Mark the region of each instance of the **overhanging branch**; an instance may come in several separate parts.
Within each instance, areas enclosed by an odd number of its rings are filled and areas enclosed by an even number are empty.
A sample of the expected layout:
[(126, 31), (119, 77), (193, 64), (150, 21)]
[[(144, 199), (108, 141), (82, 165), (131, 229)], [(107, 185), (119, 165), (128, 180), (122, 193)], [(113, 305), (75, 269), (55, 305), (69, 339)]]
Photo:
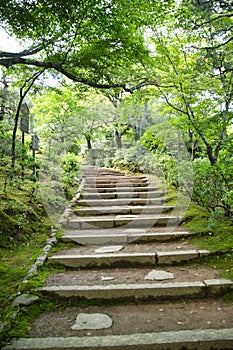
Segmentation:
[[(52, 69), (60, 73), (68, 78), (73, 81), (79, 83), (95, 88), (101, 89), (120, 88), (124, 89), (127, 92), (132, 93), (137, 90), (141, 89), (143, 87), (151, 85), (158, 85), (158, 83), (154, 81), (150, 81), (144, 80), (139, 82), (135, 85), (130, 87), (125, 85), (127, 83), (100, 83), (89, 80), (76, 75), (65, 68), (60, 64), (48, 61), (41, 61), (37, 60), (29, 59), (22, 57), (22, 52), (17, 54), (16, 53), (2, 52), (0, 54), (0, 66), (3, 66), (7, 68), (17, 65), (31, 66), (41, 68), (48, 70)], [(29, 51), (24, 51), (24, 56), (29, 55)], [(31, 52), (32, 55), (32, 51)]]

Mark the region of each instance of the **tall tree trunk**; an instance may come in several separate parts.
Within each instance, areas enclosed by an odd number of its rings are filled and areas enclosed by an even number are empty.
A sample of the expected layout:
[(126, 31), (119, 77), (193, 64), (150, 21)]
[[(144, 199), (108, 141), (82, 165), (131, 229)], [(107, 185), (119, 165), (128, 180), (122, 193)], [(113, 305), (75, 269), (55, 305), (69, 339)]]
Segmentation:
[(92, 149), (91, 138), (90, 136), (85, 136), (87, 144), (88, 151), (89, 150), (91, 150)]
[(11, 166), (13, 170), (15, 166), (16, 156), (16, 137), (18, 125), (19, 117), (20, 113), (20, 109), (22, 105), (24, 98), (23, 96), (20, 96), (20, 100), (18, 104), (17, 110), (15, 116), (14, 127), (12, 135), (11, 153)]
[(114, 139), (116, 144), (116, 148), (119, 149), (123, 148), (122, 147), (122, 133), (118, 132), (118, 130), (116, 129), (114, 129)]
[[(44, 68), (43, 70), (36, 73), (31, 77), (25, 80), (24, 84), (23, 85), (20, 89), (20, 97), (16, 113), (15, 117), (15, 121), (14, 126), (12, 137), (11, 154), (11, 166), (13, 170), (15, 166), (16, 156), (16, 137), (18, 125), (19, 118), (20, 112), (21, 107), (25, 97), (30, 90), (34, 83), (45, 70)], [(29, 84), (25, 91), (24, 90), (28, 83), (30, 83)]]
[(8, 83), (7, 85), (6, 77), (3, 71), (2, 81), (3, 85), (2, 94), (2, 98), (0, 110), (0, 121), (3, 121), (5, 116), (6, 105), (7, 93)]

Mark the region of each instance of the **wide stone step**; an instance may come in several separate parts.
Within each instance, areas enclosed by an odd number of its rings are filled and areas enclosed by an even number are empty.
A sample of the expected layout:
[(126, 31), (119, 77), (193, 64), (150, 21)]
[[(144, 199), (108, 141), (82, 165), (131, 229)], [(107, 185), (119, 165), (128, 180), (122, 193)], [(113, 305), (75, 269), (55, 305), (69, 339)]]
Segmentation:
[(147, 191), (141, 192), (132, 191), (128, 192), (104, 192), (100, 193), (92, 192), (89, 193), (85, 192), (82, 193), (82, 197), (85, 199), (94, 199), (92, 200), (99, 199), (108, 199), (125, 198), (129, 199), (134, 198), (156, 198), (164, 196), (164, 192), (162, 191)]
[(90, 187), (86, 185), (85, 187), (84, 185), (84, 191), (88, 193), (89, 192), (103, 193), (116, 192), (130, 192), (134, 191), (137, 192), (152, 191), (156, 191), (158, 190), (158, 186), (142, 186), (138, 187), (134, 186), (125, 186), (127, 187), (121, 186), (112, 186), (114, 187), (106, 186), (98, 187), (94, 186)]
[(103, 181), (105, 180), (99, 181), (101, 180), (97, 181), (93, 180), (94, 181), (85, 181), (85, 185), (88, 187), (95, 187), (100, 188), (105, 187), (103, 188), (114, 187), (144, 187), (146, 188), (151, 185), (150, 184), (147, 180), (143, 181), (138, 181), (134, 180), (130, 181), (113, 181), (105, 179), (107, 180)]
[(202, 282), (207, 279), (210, 280), (217, 280), (221, 279), (221, 275), (219, 271), (213, 268), (208, 268), (204, 265), (193, 264), (189, 266), (181, 266), (179, 265), (173, 266), (154, 267), (146, 266), (135, 268), (132, 267), (127, 269), (122, 267), (120, 268), (116, 267), (109, 269), (110, 268), (92, 269), (81, 269), (77, 270), (73, 269), (69, 269), (63, 273), (56, 273), (48, 277), (45, 286), (58, 286), (71, 285), (75, 286), (90, 285), (88, 286), (97, 285), (101, 285), (130, 284), (135, 284), (162, 283), (164, 284), (172, 282), (182, 283), (185, 282)]
[(87, 182), (92, 182), (92, 181), (96, 182), (101, 181), (121, 181), (137, 181), (141, 182), (148, 181), (148, 177), (145, 175), (141, 176), (137, 176), (115, 175), (117, 176), (113, 175), (109, 174), (111, 175), (104, 175), (98, 176), (100, 175), (94, 176), (86, 176), (85, 178)]
[(230, 292), (233, 290), (233, 283), (231, 280), (223, 279), (215, 279), (207, 280), (202, 281), (180, 282), (154, 283), (116, 284), (102, 285), (98, 284), (94, 285), (80, 285), (48, 286), (37, 288), (36, 291), (42, 292), (48, 294), (53, 294), (67, 298), (82, 298), (92, 300), (98, 299), (101, 300), (110, 300), (115, 299), (124, 301), (125, 300), (151, 300), (159, 301), (164, 300), (175, 300), (183, 298), (189, 299), (194, 298), (204, 299)]
[(142, 214), (140, 213), (147, 214), (155, 214), (166, 213), (172, 211), (174, 208), (174, 206), (165, 206), (167, 205), (159, 206), (153, 205), (147, 206), (126, 206), (98, 207), (88, 207), (76, 209), (73, 209), (74, 213), (79, 216), (101, 215), (111, 214)]
[(94, 336), (88, 336), (80, 337), (76, 336), (66, 337), (27, 338), (22, 338), (13, 341), (12, 345), (9, 345), (3, 348), (3, 350), (69, 350), (93, 350), (97, 349), (102, 350), (137, 350), (147, 350), (151, 349), (156, 350), (180, 350), (185, 349), (194, 350), (198, 349), (207, 350), (225, 350), (233, 348), (233, 328), (223, 329), (218, 330), (214, 329), (196, 330), (189, 330), (165, 332), (137, 333), (132, 334), (118, 335)]
[(70, 242), (72, 241), (82, 245), (101, 245), (126, 244), (134, 242), (137, 243), (143, 243), (162, 242), (166, 241), (175, 240), (182, 238), (184, 239), (195, 234), (187, 231), (177, 230), (172, 231), (166, 230), (167, 231), (148, 232), (143, 229), (123, 229), (115, 228), (113, 229), (101, 229), (97, 231), (95, 230), (65, 230), (61, 239), (64, 242)]
[(75, 217), (69, 220), (66, 227), (73, 228), (83, 230), (87, 229), (96, 228), (112, 228), (121, 226), (136, 227), (144, 227), (163, 226), (168, 224), (173, 225), (178, 225), (179, 221), (180, 221), (179, 217), (171, 215), (167, 215), (133, 215), (105, 216), (97, 217), (99, 216), (89, 217)]
[(53, 256), (49, 257), (49, 262), (62, 264), (69, 267), (82, 268), (96, 268), (105, 267), (112, 268), (110, 267), (150, 266), (154, 267), (162, 265), (169, 265), (178, 264), (202, 257), (210, 254), (209, 250), (200, 250), (196, 249), (192, 246), (186, 246), (171, 244), (164, 244), (164, 246), (159, 246), (155, 244), (146, 245), (138, 244), (131, 244), (124, 246), (107, 246), (99, 248), (87, 246), (70, 249), (55, 253)]
[(165, 197), (151, 198), (119, 198), (119, 197), (115, 199), (81, 199), (76, 202), (77, 205), (82, 206), (88, 206), (92, 207), (99, 206), (114, 206), (135, 205), (160, 205), (164, 203), (165, 201)]

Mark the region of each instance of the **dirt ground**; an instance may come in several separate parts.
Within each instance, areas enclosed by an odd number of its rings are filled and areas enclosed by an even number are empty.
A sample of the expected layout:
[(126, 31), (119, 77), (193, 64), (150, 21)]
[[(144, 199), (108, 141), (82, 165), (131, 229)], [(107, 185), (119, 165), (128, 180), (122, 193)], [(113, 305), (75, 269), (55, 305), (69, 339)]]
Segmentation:
[[(113, 269), (100, 269), (73, 271), (67, 271), (64, 273), (60, 273), (52, 275), (47, 279), (46, 285), (50, 286), (69, 285), (90, 285), (101, 284), (101, 285), (129, 283), (155, 283), (156, 281), (145, 280), (144, 277), (154, 268), (134, 268), (130, 269), (118, 268)], [(163, 268), (158, 268), (155, 270), (161, 270), (173, 273), (175, 278), (171, 280), (158, 281), (159, 283), (176, 282), (202, 281), (206, 279), (220, 278), (221, 276), (220, 272), (216, 269), (212, 269), (197, 265), (191, 267), (171, 266)]]
[[(136, 305), (129, 304), (125, 305), (105, 306), (93, 306), (86, 308), (76, 307), (60, 308), (56, 311), (43, 314), (32, 324), (28, 332), (28, 336), (39, 337), (87, 336), (117, 334), (129, 334), (137, 332), (150, 332), (195, 329), (210, 329), (233, 328), (233, 305), (229, 303), (218, 300), (205, 300), (203, 301), (190, 301), (182, 302)], [(113, 319), (113, 324), (111, 328), (100, 330), (71, 330), (79, 313), (103, 313), (108, 315)]]

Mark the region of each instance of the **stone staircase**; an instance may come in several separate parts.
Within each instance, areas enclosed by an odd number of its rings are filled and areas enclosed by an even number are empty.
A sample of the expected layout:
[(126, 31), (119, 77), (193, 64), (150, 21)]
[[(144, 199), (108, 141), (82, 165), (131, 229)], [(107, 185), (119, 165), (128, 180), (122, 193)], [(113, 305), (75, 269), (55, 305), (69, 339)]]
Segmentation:
[(48, 278), (46, 284), (37, 290), (47, 296), (57, 296), (67, 306), (60, 311), (56, 311), (45, 314), (35, 321), (28, 338), (15, 340), (3, 350), (38, 349), (54, 350), (102, 349), (122, 350), (131, 349), (233, 349), (233, 327), (232, 306), (217, 297), (233, 290), (233, 282), (222, 278), (217, 270), (198, 265), (198, 260), (211, 253), (207, 250), (203, 250), (189, 244), (187, 238), (192, 235), (179, 225), (181, 218), (175, 214), (175, 207), (166, 204), (166, 190), (161, 182), (148, 176), (127, 176), (112, 170), (87, 167), (83, 171), (83, 180), (79, 191), (61, 218), (61, 223), (64, 227), (63, 242), (77, 242), (76, 248), (61, 250), (49, 257), (49, 263), (66, 265), (66, 273), (58, 273)]

